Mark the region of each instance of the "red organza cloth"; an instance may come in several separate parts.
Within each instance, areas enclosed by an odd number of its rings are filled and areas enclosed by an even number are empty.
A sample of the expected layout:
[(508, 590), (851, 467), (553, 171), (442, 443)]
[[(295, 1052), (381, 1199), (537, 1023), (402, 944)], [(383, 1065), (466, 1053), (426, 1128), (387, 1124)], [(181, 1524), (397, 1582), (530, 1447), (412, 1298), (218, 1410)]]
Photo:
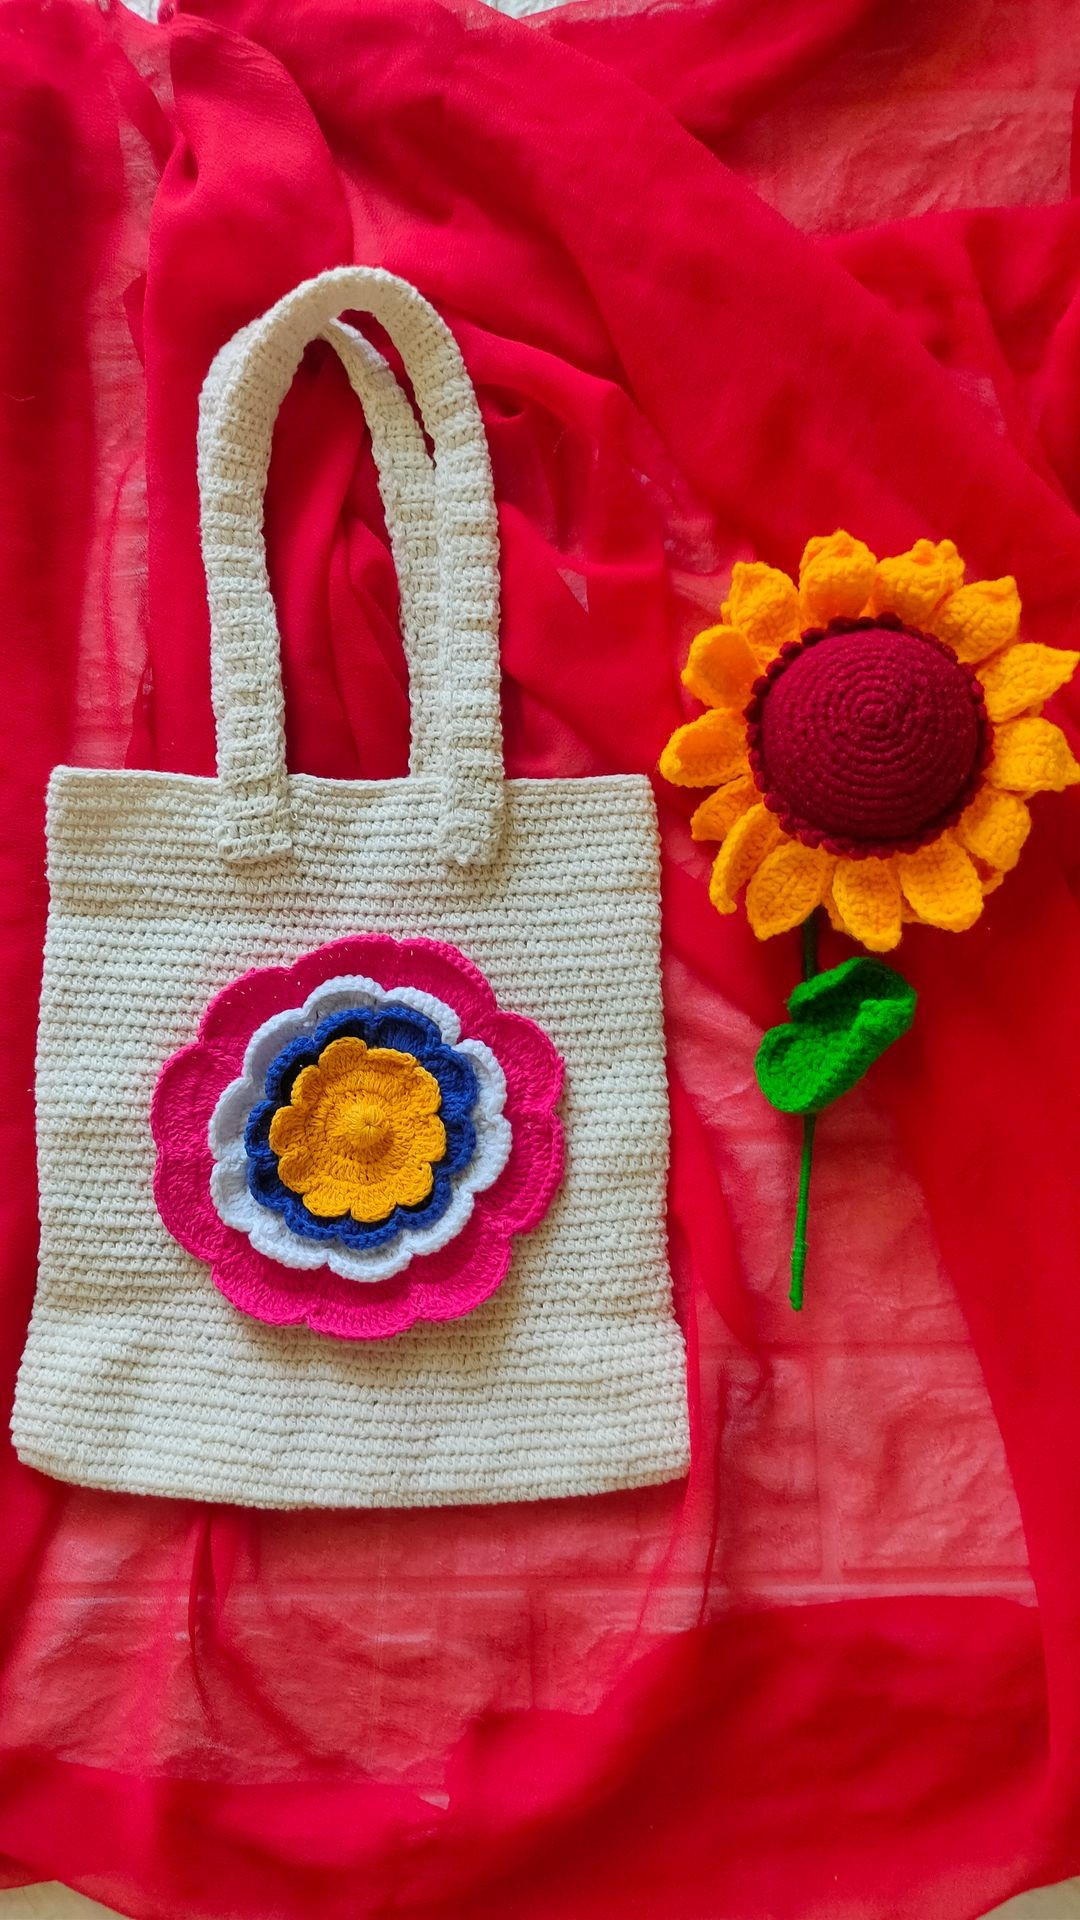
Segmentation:
[[(807, 1311), (796, 1321), (783, 1296), (798, 1136), (756, 1093), (752, 1053), (796, 976), (797, 954), (712, 913), (684, 796), (663, 789), (665, 972), (673, 1108), (672, 1251), (690, 1358), (695, 1463), (687, 1483), (588, 1501), (424, 1513), (270, 1515), (90, 1493), (52, 1483), (0, 1455), (0, 1873), (9, 1881), (59, 1877), (139, 1917), (736, 1920), (971, 1916), (1023, 1885), (1080, 1868), (1080, 1451), (1072, 1437), (1080, 1369), (1077, 800), (1042, 800), (1025, 858), (970, 934), (908, 933), (902, 960), (922, 999), (912, 1039), (820, 1125)], [(221, 341), (305, 275), (355, 259), (413, 278), (451, 321), (479, 390), (491, 441), (503, 537), (505, 726), (511, 774), (647, 769), (686, 708), (677, 670), (738, 556), (794, 566), (807, 536), (845, 523), (883, 551), (951, 534), (976, 574), (1017, 573), (1030, 637), (1071, 642), (1080, 598), (1080, 220), (1065, 179), (1072, 0), (895, 8), (856, 0), (700, 0), (684, 8), (568, 9), (516, 24), (465, 0), (200, 0), (158, 25), (78, 0), (0, 3), (0, 574), (6, 701), (0, 1016), (4, 1393), (14, 1381), (34, 1280), (33, 1044), (43, 922), (42, 791), (55, 761), (213, 769), (207, 627), (197, 536), (194, 440), (198, 386)], [(363, 422), (332, 357), (311, 351), (282, 414), (272, 466), (267, 531), (283, 629), (292, 766), (322, 776), (391, 775), (405, 769), (407, 704), (391, 570)], [(1048, 202), (989, 213), (940, 210), (965, 199)]]

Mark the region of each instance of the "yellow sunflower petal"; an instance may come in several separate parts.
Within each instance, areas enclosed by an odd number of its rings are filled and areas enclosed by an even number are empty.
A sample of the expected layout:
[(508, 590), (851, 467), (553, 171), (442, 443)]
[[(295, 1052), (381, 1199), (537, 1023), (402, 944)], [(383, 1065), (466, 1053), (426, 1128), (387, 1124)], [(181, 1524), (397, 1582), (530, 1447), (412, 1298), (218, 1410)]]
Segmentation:
[(800, 626), (798, 594), (794, 583), (786, 573), (763, 562), (737, 562), (734, 567), (729, 595), (721, 608), (724, 618), (742, 629), (761, 658), (766, 661), (776, 653), (784, 642), (798, 637)]
[(952, 648), (960, 660), (975, 665), (1015, 639), (1019, 626), (1021, 606), (1015, 580), (1011, 575), (999, 579), (976, 581), (958, 587), (924, 624)]
[(1030, 830), (1030, 814), (1026, 803), (1014, 794), (984, 786), (964, 812), (956, 827), (957, 836), (970, 853), (990, 869), (1005, 872), (1014, 867)]
[(984, 666), (979, 675), (984, 691), (988, 716), (995, 722), (1004, 722), (1037, 709), (1070, 679), (1080, 661), (1080, 653), (1033, 643), (1021, 643), (1012, 646)]
[(718, 708), (708, 712), (676, 730), (661, 754), (659, 765), (661, 774), (673, 784), (695, 787), (718, 786), (746, 770), (746, 731), (741, 716)]
[(811, 620), (826, 622), (835, 617), (856, 617), (864, 611), (875, 576), (875, 557), (866, 545), (842, 529), (829, 536), (812, 538), (806, 545), (800, 566), (800, 590), (803, 609)]
[(1061, 791), (1080, 780), (1080, 769), (1060, 728), (1045, 718), (1030, 716), (1016, 719), (994, 728), (994, 754), (985, 776), (994, 787), (1020, 794), (1046, 790)]
[(682, 674), (683, 682), (694, 695), (709, 706), (742, 710), (748, 701), (751, 687), (761, 671), (761, 666), (745, 634), (740, 627), (720, 623), (698, 634), (692, 643), (688, 660)]
[(693, 839), (718, 842), (723, 840), (735, 822), (756, 800), (758, 790), (751, 775), (743, 775), (717, 789), (697, 808), (689, 823)]
[(920, 538), (906, 553), (882, 559), (878, 565), (871, 596), (871, 611), (895, 613), (903, 622), (924, 627), (946, 595), (954, 593), (963, 583), (964, 564), (951, 539), (936, 543)]
[(831, 897), (845, 931), (871, 951), (882, 952), (895, 948), (901, 937), (901, 889), (891, 860), (877, 858), (855, 859), (839, 858), (831, 883)]
[(810, 847), (793, 840), (786, 840), (766, 856), (748, 883), (746, 897), (746, 911), (752, 930), (761, 939), (790, 930), (805, 920), (822, 901), (835, 860), (822, 849)]
[(950, 833), (944, 832), (934, 841), (914, 852), (896, 854), (895, 859), (903, 892), (919, 920), (947, 930), (963, 930), (973, 925), (982, 911), (983, 891), (974, 863)]
[(737, 895), (781, 838), (781, 829), (775, 816), (760, 801), (733, 823), (714, 862), (710, 884), (710, 899), (719, 912), (728, 913), (735, 910)]

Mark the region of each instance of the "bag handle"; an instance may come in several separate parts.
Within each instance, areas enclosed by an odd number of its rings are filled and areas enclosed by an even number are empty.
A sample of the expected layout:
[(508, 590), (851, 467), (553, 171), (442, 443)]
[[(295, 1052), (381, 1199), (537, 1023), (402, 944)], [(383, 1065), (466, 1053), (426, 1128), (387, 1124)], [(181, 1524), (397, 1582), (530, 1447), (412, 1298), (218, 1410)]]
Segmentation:
[[(410, 712), (410, 771), (421, 775), (424, 767), (437, 765), (438, 583), (436, 563), (434, 469), (409, 400), (383, 356), (363, 335), (341, 321), (329, 321), (319, 336), (334, 348), (366, 415), (399, 587), (399, 609), (409, 680)], [(218, 405), (228, 354), (218, 356), (205, 382), (202, 404), (208, 413)]]
[[(285, 750), (279, 637), (266, 566), (263, 505), (274, 420), (309, 340), (323, 336), (334, 346), (367, 410), (401, 592), (413, 714), (410, 777), (438, 782), (438, 849), (444, 858), (463, 864), (488, 862), (497, 848), (503, 799), (498, 640), (498, 537), (487, 442), (476, 399), (454, 338), (430, 304), (410, 284), (379, 268), (335, 268), (301, 285), (227, 343), (210, 368), (200, 401), (199, 472), (203, 549), (210, 608), (212, 691), (217, 729), (222, 853), (231, 860), (259, 859), (292, 851), (293, 829)], [(367, 311), (381, 323), (400, 351), (434, 454), (433, 470), (410, 408), (381, 355), (336, 317), (343, 309)]]

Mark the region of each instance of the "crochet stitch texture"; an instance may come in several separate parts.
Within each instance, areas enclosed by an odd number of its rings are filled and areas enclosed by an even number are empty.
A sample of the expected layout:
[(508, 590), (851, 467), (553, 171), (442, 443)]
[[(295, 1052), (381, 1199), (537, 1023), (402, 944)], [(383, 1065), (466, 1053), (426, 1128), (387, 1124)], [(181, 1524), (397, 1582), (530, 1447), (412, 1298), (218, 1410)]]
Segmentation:
[[(310, 1034), (291, 1040), (266, 1070), (264, 1094), (250, 1109), (244, 1128), (247, 1185), (256, 1202), (281, 1212), (294, 1231), (305, 1237), (342, 1239), (351, 1246), (377, 1245), (392, 1237), (402, 1223), (430, 1225), (444, 1215), (453, 1193), (449, 1180), (470, 1161), (476, 1145), (476, 1129), (471, 1116), (478, 1092), (476, 1069), (470, 1058), (447, 1047), (435, 1022), (391, 999), (372, 1010), (356, 1008), (330, 1016)], [(279, 1158), (285, 1103), (297, 1106), (296, 1087), (301, 1074), (322, 1064), (325, 1049), (340, 1038), (360, 1039), (371, 1054), (398, 1050), (385, 1047), (388, 1039), (409, 1044), (412, 1059), (428, 1069), (437, 1089), (441, 1137), (436, 1138), (427, 1189), (420, 1201), (406, 1202), (396, 1195), (365, 1224), (348, 1206), (327, 1208), (344, 1216), (330, 1225), (311, 1220), (315, 1209), (295, 1202), (309, 1190), (280, 1169)], [(394, 1111), (380, 1111), (367, 1116), (369, 1126), (346, 1132), (341, 1148), (346, 1162), (356, 1159), (369, 1185), (382, 1162), (392, 1156)], [(394, 1108), (394, 1086), (375, 1089), (374, 1102), (379, 1108)], [(371, 1100), (371, 1091), (363, 1091), (360, 1100)], [(346, 1176), (358, 1170), (346, 1164)]]
[(1020, 600), (1013, 577), (964, 582), (964, 564), (951, 540), (918, 539), (907, 552), (878, 560), (864, 543), (842, 530), (807, 542), (797, 581), (763, 562), (737, 563), (720, 622), (694, 638), (682, 679), (709, 710), (675, 731), (660, 757), (660, 772), (678, 786), (715, 788), (694, 811), (692, 837), (718, 843), (709, 894), (718, 912), (732, 913), (744, 891), (747, 917), (759, 939), (790, 931), (824, 905), (834, 927), (877, 953), (895, 948), (908, 921), (961, 932), (978, 920), (986, 897), (1016, 864), (1031, 826), (1029, 800), (1080, 781), (1079, 766), (1060, 728), (1042, 715), (1043, 704), (1073, 676), (1080, 653), (1019, 640)]
[[(340, 982), (333, 979), (314, 992), (300, 1012), (283, 1011), (265, 1023), (246, 1051), (243, 1074), (220, 1094), (210, 1125), (208, 1143), (217, 1162), (210, 1189), (225, 1223), (250, 1231), (252, 1218), (247, 1193), (260, 1209), (278, 1211), (291, 1234), (334, 1248), (364, 1252), (385, 1247), (407, 1229), (416, 1248), (433, 1245), (428, 1230), (441, 1224), (454, 1202), (490, 1184), (502, 1172), (511, 1147), (511, 1134), (505, 1117), (506, 1079), (501, 1066), (481, 1043), (471, 1040), (460, 1050), (447, 1044), (446, 1036), (459, 1037), (460, 1024), (450, 1008), (405, 986), (388, 995), (367, 978)], [(318, 1058), (322, 1045), (343, 1033), (359, 1033), (367, 1039), (411, 1039), (420, 1059), (438, 1075), (445, 1143), (428, 1199), (414, 1208), (395, 1207), (385, 1220), (364, 1227), (351, 1218), (318, 1222), (279, 1176), (277, 1156), (270, 1147), (270, 1125), (281, 1101), (289, 1098), (298, 1072)], [(280, 1259), (296, 1262), (299, 1251), (276, 1233), (266, 1234), (264, 1217), (253, 1243)], [(310, 1034), (305, 1027), (343, 994), (371, 1002), (369, 1008), (353, 1007), (320, 1020)], [(339, 1262), (339, 1269), (356, 1278), (376, 1276), (383, 1263)], [(230, 1163), (238, 1165), (246, 1193), (229, 1192)], [(266, 1053), (288, 1037), (280, 1052), (266, 1064)]]
[(885, 615), (861, 620), (835, 620), (782, 648), (756, 689), (747, 708), (750, 767), (767, 806), (791, 836), (840, 856), (886, 858), (897, 850), (914, 851), (957, 822), (973, 793), (989, 746), (983, 692), (974, 672), (936, 639)]
[[(235, 1306), (270, 1325), (304, 1325), (344, 1339), (386, 1339), (422, 1320), (450, 1320), (486, 1301), (507, 1276), (514, 1240), (542, 1222), (564, 1173), (564, 1133), (557, 1111), (565, 1067), (551, 1041), (534, 1022), (498, 1006), (490, 985), (466, 957), (447, 943), (362, 935), (316, 948), (287, 969), (263, 969), (235, 979), (205, 1010), (196, 1040), (165, 1062), (149, 1116), (158, 1151), (153, 1190), (161, 1218), (179, 1244), (209, 1266), (213, 1283)], [(422, 1041), (426, 1079), (436, 1083), (446, 1149), (433, 1168), (430, 1201), (416, 1205), (395, 1203), (384, 1221), (361, 1226), (350, 1215), (317, 1217), (282, 1181), (269, 1137), (283, 1096), (287, 1101), (313, 1047), (318, 1059), (340, 1043), (330, 1006), (346, 1007), (343, 1022), (401, 1040), (435, 1030), (442, 1038)], [(319, 1139), (311, 1156), (314, 1169), (355, 1179), (355, 1147)], [(358, 999), (372, 1009), (374, 1020), (349, 1004)], [(385, 991), (371, 974), (395, 983)]]
[[(50, 912), (41, 1013), (37, 1090), (42, 1226), (39, 1284), (12, 1425), (23, 1460), (86, 1485), (270, 1506), (415, 1506), (584, 1494), (663, 1480), (684, 1472), (688, 1453), (683, 1342), (672, 1311), (664, 1219), (668, 1117), (659, 982), (657, 831), (646, 777), (503, 781), (498, 715), (496, 526), (486, 445), (473, 393), (451, 335), (413, 288), (376, 269), (337, 269), (296, 290), (219, 355), (204, 391), (199, 454), (221, 777), (58, 768), (48, 800)], [(388, 1339), (336, 1340), (303, 1325), (261, 1324), (215, 1289), (205, 1262), (178, 1246), (154, 1205), (150, 1102), (164, 1062), (193, 1041), (208, 1003), (247, 971), (281, 967), (357, 932), (448, 941), (475, 961), (502, 1004), (539, 1024), (565, 1062), (566, 1174), (544, 1219), (516, 1242), (511, 1268), (490, 1299), (457, 1319), (423, 1320)], [(334, 345), (367, 412), (398, 572), (414, 712), (410, 777), (349, 783), (285, 773), (278, 645), (260, 530), (272, 417), (308, 340), (321, 333)], [(404, 393), (375, 349), (334, 317), (344, 308), (372, 311), (397, 343), (436, 454), (432, 464)]]
[(304, 1068), (294, 1084), (288, 1105), (275, 1111), (267, 1137), (283, 1184), (303, 1198), (308, 1211), (323, 1219), (347, 1214), (363, 1225), (387, 1219), (397, 1206), (416, 1207), (429, 1197), (434, 1183), (433, 1163), (443, 1159), (447, 1134), (439, 1113), (440, 1083), (415, 1058), (392, 1049), (369, 1047), (363, 1039), (345, 1036), (329, 1042), (316, 1062)]

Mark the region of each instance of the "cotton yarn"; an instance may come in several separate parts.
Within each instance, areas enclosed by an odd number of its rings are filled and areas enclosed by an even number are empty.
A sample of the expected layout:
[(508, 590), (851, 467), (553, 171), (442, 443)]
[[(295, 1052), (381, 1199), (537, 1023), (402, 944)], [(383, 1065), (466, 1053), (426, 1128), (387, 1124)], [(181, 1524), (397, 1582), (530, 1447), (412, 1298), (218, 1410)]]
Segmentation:
[(756, 687), (747, 714), (750, 766), (768, 807), (788, 833), (808, 845), (859, 858), (915, 850), (958, 820), (973, 792), (988, 742), (983, 692), (973, 671), (939, 640), (884, 616), (836, 620), (782, 649)]
[(1043, 705), (1076, 672), (1080, 652), (1019, 640), (1021, 605), (1015, 578), (964, 581), (964, 563), (952, 540), (920, 538), (905, 553), (877, 558), (865, 542), (841, 528), (807, 541), (796, 579), (764, 561), (736, 562), (719, 621), (695, 637), (682, 679), (706, 710), (675, 730), (659, 757), (660, 772), (677, 786), (712, 789), (692, 815), (693, 838), (719, 842), (709, 892), (718, 913), (732, 913), (743, 894), (750, 926), (762, 940), (789, 932), (823, 906), (835, 928), (876, 953), (894, 949), (911, 921), (958, 933), (976, 924), (987, 898), (1017, 862), (1030, 827), (1029, 801), (1042, 791), (1060, 791), (1080, 780), (1080, 768), (1060, 727), (1042, 714)]

